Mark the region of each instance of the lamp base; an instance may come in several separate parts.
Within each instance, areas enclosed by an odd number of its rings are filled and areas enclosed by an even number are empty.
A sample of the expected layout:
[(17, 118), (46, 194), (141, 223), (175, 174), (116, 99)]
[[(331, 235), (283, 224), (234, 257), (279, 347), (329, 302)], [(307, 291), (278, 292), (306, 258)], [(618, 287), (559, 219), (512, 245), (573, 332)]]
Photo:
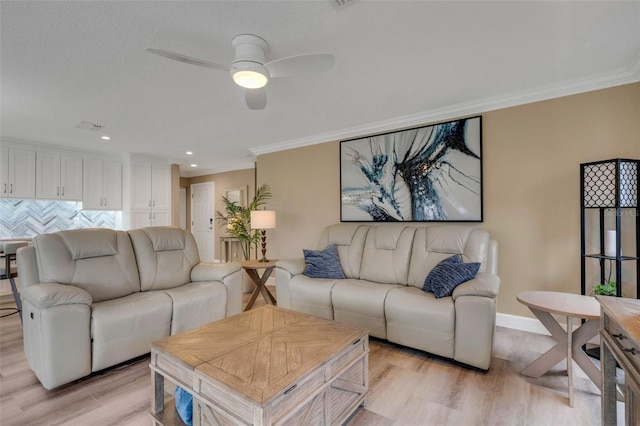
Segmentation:
[(258, 261), (261, 262), (269, 262), (269, 259), (266, 258), (266, 230), (262, 229), (261, 232), (262, 243), (261, 246), (262, 258)]

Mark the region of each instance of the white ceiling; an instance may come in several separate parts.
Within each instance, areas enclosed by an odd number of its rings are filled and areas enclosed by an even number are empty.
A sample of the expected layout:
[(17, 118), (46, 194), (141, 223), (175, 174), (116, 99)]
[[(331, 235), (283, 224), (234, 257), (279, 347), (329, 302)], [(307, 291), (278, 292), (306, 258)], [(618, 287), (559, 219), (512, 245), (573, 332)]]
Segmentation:
[[(640, 1), (545, 1), (356, 1), (339, 9), (330, 0), (290, 1), (4, 1), (0, 2), (1, 138), (115, 153), (130, 152), (166, 156), (180, 164), (184, 176), (252, 167), (256, 154), (446, 119), (536, 100), (640, 81)], [(268, 103), (264, 111), (251, 111), (245, 106), (242, 89), (236, 86), (227, 73), (184, 64), (146, 53), (145, 47), (160, 48), (219, 63), (232, 62), (231, 38), (240, 33), (258, 34), (272, 46), (267, 60), (303, 53), (327, 52), (335, 54), (336, 66), (329, 72), (302, 77), (271, 80), (267, 87)], [(82, 120), (104, 126), (100, 133), (74, 128)], [(109, 142), (100, 141), (101, 134), (112, 136)], [(193, 159), (185, 154), (186, 149), (194, 152)]]

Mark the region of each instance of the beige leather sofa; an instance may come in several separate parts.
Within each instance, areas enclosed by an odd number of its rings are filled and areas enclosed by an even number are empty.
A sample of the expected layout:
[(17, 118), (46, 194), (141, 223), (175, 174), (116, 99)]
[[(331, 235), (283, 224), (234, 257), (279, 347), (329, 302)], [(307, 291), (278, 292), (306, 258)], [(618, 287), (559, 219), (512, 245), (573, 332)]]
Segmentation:
[[(490, 366), (495, 328), (496, 302), (500, 281), (497, 272), (497, 244), (486, 231), (474, 226), (448, 224), (420, 225), (393, 224), (367, 225), (346, 223), (329, 226), (322, 232), (318, 246), (320, 250), (331, 244), (336, 246), (345, 279), (310, 278), (302, 274), (305, 268), (304, 259), (282, 260), (276, 263), (276, 283), (278, 306), (362, 327), (368, 328), (372, 336), (455, 360), (461, 363), (485, 370)], [(461, 254), (464, 262), (480, 262), (481, 266), (475, 278), (456, 287), (451, 296), (438, 299), (431, 293), (422, 290), (425, 278), (431, 269), (444, 259), (454, 254)]]
[(188, 231), (171, 227), (151, 227), (124, 232), (107, 229), (73, 230), (35, 236), (32, 246), (19, 249), (17, 255), (20, 288), (23, 301), (23, 318), (24, 348), (29, 365), (45, 388), (50, 389), (149, 352), (151, 342), (240, 312), (242, 307), (242, 283), (241, 268), (238, 263), (214, 264), (200, 262), (195, 240)]

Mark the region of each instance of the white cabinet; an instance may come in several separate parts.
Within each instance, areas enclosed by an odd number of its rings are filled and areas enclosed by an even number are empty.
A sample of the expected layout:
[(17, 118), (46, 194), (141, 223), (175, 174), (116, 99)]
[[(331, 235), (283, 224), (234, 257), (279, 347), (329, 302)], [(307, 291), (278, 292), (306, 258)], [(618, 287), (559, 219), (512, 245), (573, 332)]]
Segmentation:
[(1, 192), (0, 194), (2, 198), (35, 198), (36, 176), (36, 150), (13, 147), (1, 147), (0, 154), (0, 162), (2, 182)]
[(146, 209), (150, 208), (160, 210), (167, 210), (171, 208), (170, 201), (171, 173), (169, 165), (160, 165), (148, 163), (132, 163), (132, 209)]
[(43, 199), (56, 199), (81, 201), (83, 196), (82, 188), (83, 174), (83, 161), (82, 156), (69, 153), (59, 153), (42, 151), (38, 151), (36, 155), (36, 198)]
[(149, 226), (171, 226), (171, 165), (137, 160), (131, 162), (130, 168), (131, 172), (131, 180), (130, 184), (131, 192), (131, 203), (130, 228), (134, 229)]
[(157, 211), (153, 211), (149, 209), (143, 210), (136, 210), (132, 211), (131, 229), (136, 229), (144, 227), (155, 226), (170, 226), (171, 222), (170, 211), (164, 210)]
[(114, 160), (98, 158), (85, 157), (83, 171), (83, 209), (88, 210), (122, 210), (122, 163)]

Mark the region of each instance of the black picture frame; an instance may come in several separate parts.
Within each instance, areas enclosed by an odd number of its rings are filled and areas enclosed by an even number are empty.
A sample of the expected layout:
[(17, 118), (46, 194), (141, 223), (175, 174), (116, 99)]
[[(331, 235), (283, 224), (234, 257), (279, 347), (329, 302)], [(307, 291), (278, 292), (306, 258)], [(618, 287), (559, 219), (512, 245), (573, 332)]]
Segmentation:
[(483, 222), (482, 148), (482, 115), (340, 141), (340, 164), (341, 222)]

